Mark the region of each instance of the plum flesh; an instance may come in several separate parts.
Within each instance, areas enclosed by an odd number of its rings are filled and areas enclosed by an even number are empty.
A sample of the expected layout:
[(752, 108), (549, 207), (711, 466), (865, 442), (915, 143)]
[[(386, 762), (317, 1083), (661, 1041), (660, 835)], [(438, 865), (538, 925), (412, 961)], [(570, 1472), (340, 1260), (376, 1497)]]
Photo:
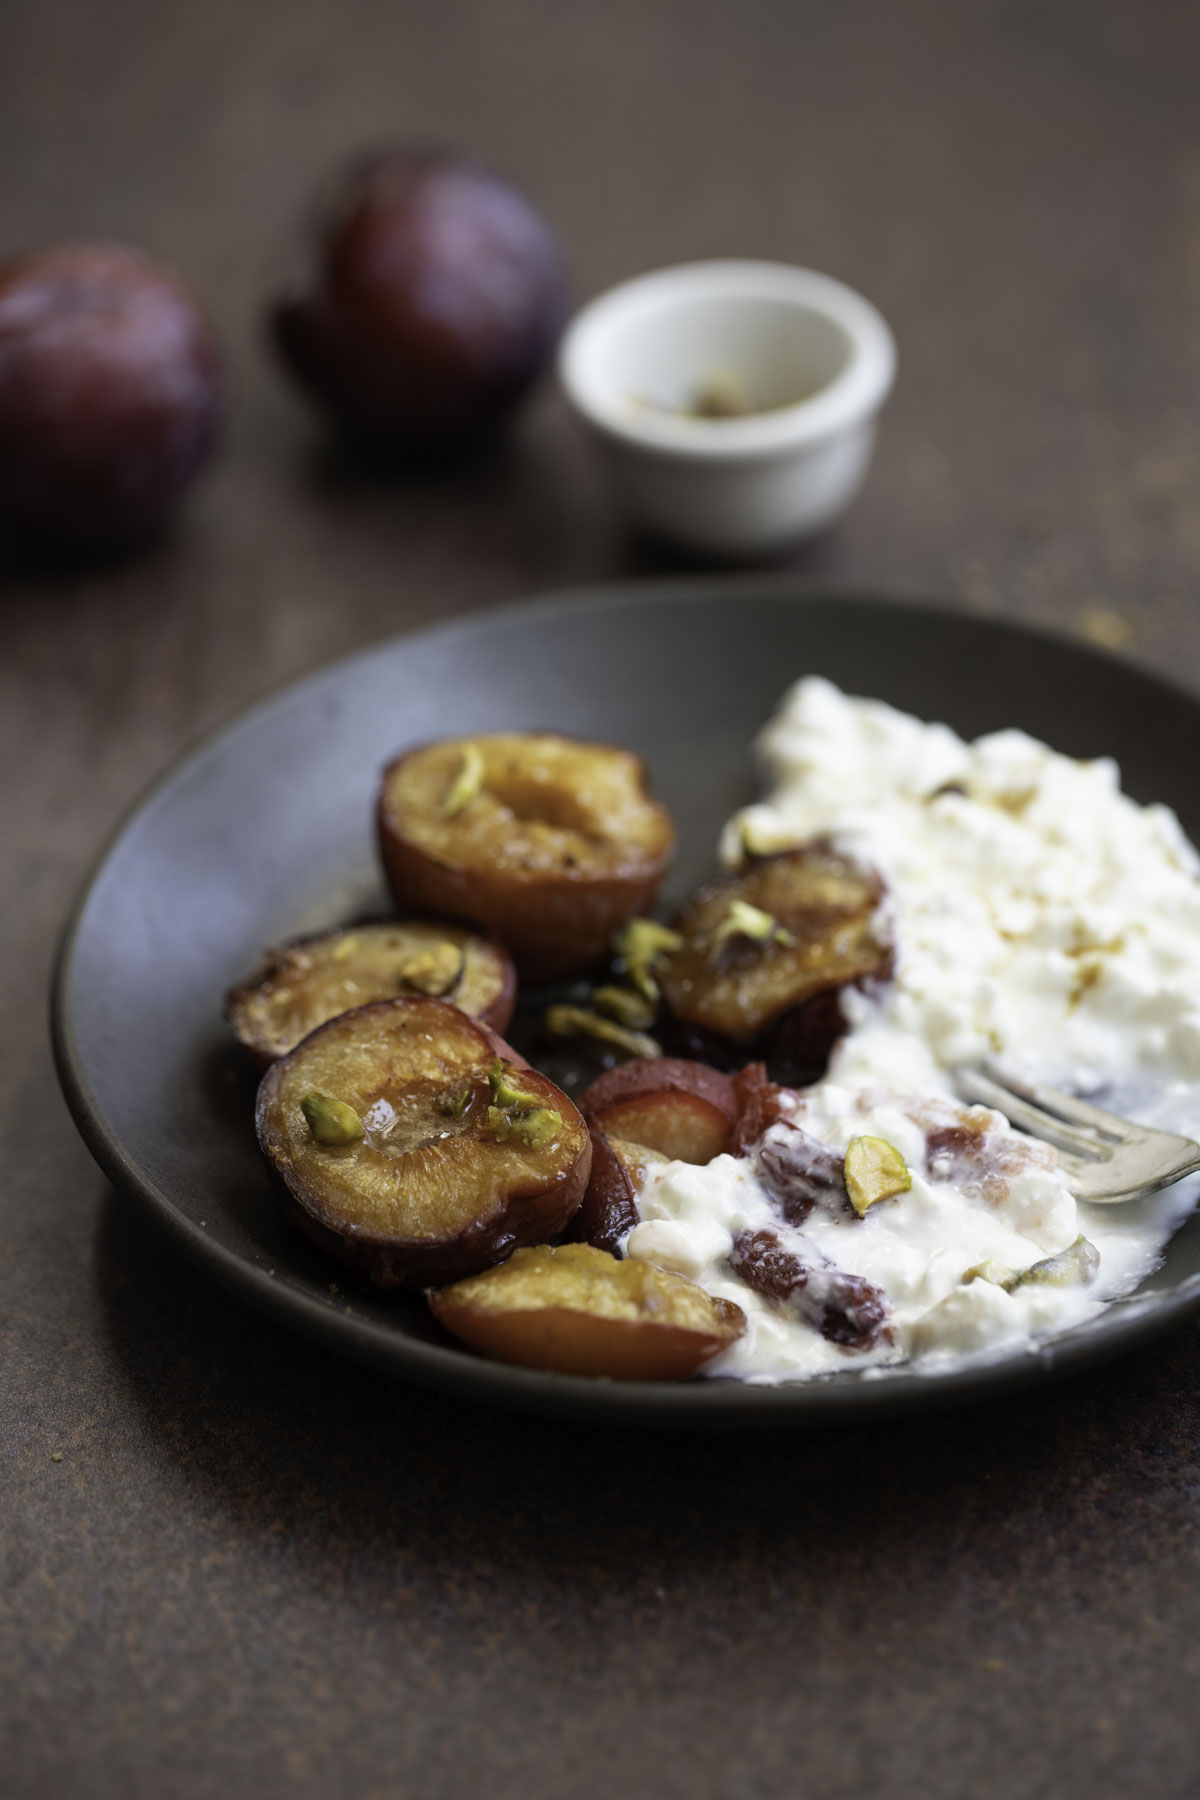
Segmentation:
[(884, 979), (890, 971), (892, 951), (877, 919), (884, 889), (881, 880), (819, 841), (752, 862), (741, 872), (709, 884), (690, 899), (675, 923), (683, 943), (660, 959), (655, 972), (678, 1045), (707, 1061), (736, 1062), (759, 1053), (797, 1079), (818, 1075), (843, 1025), (838, 995), (848, 985)]
[(432, 1310), (445, 1327), (477, 1350), (504, 1361), (562, 1373), (630, 1380), (675, 1380), (689, 1376), (735, 1341), (745, 1329), (745, 1315), (735, 1303), (710, 1295), (681, 1276), (634, 1259), (619, 1261), (592, 1245), (572, 1244), (517, 1252), (503, 1267), (443, 1289), (429, 1298)]
[(667, 811), (650, 796), (645, 765), (632, 752), (549, 733), (510, 733), (444, 740), (404, 753), (385, 770), (378, 806), (379, 844), (385, 871), (397, 905), (471, 921), (507, 944), (523, 976), (533, 980), (555, 979), (587, 968), (603, 958), (614, 930), (653, 899), (674, 849), (674, 831)]
[(271, 951), (255, 974), (228, 994), (225, 1011), (238, 1036), (264, 1068), (329, 1019), (376, 1000), (421, 994), (446, 1000), (500, 1033), (511, 1019), (516, 993), (515, 970), (504, 947), (461, 926), (435, 921), (405, 920), (373, 923), (311, 936)]
[[(442, 1000), (413, 998), (373, 1003), (330, 1020), (272, 1066), (261, 1082), (256, 1112), (259, 1143), (286, 1197), (291, 1218), (319, 1245), (384, 1288), (419, 1287), (456, 1278), (503, 1260), (514, 1248), (548, 1241), (566, 1226), (586, 1190), (592, 1154), (587, 1128), (574, 1106), (552, 1083), (526, 1066), (493, 1031)], [(302, 1103), (314, 1096), (329, 1097), (359, 1116), (362, 1138), (343, 1144), (321, 1144), (311, 1130)]]
[(726, 1149), (739, 1112), (732, 1082), (727, 1075), (687, 1059), (658, 1058), (631, 1061), (600, 1076), (579, 1096), (578, 1107), (591, 1124), (608, 1134), (642, 1145), (666, 1157), (704, 1165)]

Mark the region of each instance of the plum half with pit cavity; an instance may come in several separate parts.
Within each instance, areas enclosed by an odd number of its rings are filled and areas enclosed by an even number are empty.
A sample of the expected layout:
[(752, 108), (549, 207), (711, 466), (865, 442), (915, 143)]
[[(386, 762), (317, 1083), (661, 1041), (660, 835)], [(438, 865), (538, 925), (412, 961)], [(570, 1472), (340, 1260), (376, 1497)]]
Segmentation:
[(601, 961), (616, 929), (652, 901), (674, 850), (674, 830), (667, 810), (651, 796), (644, 762), (630, 751), (550, 733), (513, 733), (446, 739), (409, 751), (394, 761), (384, 774), (378, 809), (379, 844), (384, 868), (398, 906), (471, 921), (509, 946), (523, 977), (546, 981), (579, 972)]
[(546, 1242), (561, 1232), (579, 1206), (588, 1181), (592, 1153), (587, 1127), (571, 1101), (484, 1025), (440, 999), (416, 998), (377, 1002), (344, 1014), (321, 1026), (270, 1068), (260, 1085), (256, 1114), (259, 1143), (285, 1195), (290, 1217), (315, 1243), (383, 1288), (420, 1287), (457, 1278), (502, 1260), (518, 1247)]
[(517, 979), (510, 955), (496, 942), (455, 924), (424, 920), (401, 920), (366, 924), (310, 936), (268, 952), (259, 970), (228, 993), (225, 1011), (237, 1035), (264, 1069), (324, 1022), (358, 1006), (387, 998), (423, 996), (444, 999), (499, 1033), (504, 1031), (513, 1013)]

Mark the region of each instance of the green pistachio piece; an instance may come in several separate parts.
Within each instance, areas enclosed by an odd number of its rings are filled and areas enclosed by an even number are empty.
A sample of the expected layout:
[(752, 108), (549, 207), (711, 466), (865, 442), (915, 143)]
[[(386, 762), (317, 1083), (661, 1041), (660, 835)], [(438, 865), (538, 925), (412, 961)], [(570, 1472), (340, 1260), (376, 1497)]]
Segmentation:
[(911, 1174), (900, 1152), (888, 1141), (872, 1136), (859, 1136), (851, 1140), (845, 1155), (845, 1181), (847, 1193), (856, 1212), (862, 1217), (873, 1204), (895, 1197), (911, 1188), (912, 1182)]
[(495, 1105), (488, 1107), (487, 1122), (497, 1140), (503, 1142), (516, 1138), (533, 1148), (540, 1148), (552, 1143), (562, 1130), (562, 1117), (559, 1112), (543, 1107), (536, 1107), (531, 1110), (511, 1112)]
[(772, 854), (772, 845), (763, 839), (755, 837), (754, 828), (747, 820), (741, 820), (738, 826), (738, 834), (741, 857), (741, 862), (745, 864), (760, 860)]
[(484, 760), (478, 745), (469, 741), (465, 746), (459, 771), (447, 792), (442, 805), (442, 817), (449, 818), (456, 816), (473, 800), (482, 788), (484, 773)]
[(679, 933), (650, 918), (636, 917), (627, 921), (614, 940), (614, 947), (618, 955), (628, 962), (650, 964), (660, 956), (681, 948), (683, 940)]
[(984, 1262), (965, 1270), (960, 1283), (965, 1286), (975, 1280), (981, 1280), (1009, 1291), (1018, 1277), (1018, 1272), (1010, 1267), (989, 1258)]
[(657, 1008), (660, 997), (659, 987), (653, 976), (653, 968), (660, 958), (680, 948), (683, 941), (680, 934), (652, 919), (646, 918), (633, 918), (626, 923), (614, 939), (614, 949), (625, 964), (629, 983), (651, 1007)]
[(495, 1105), (489, 1105), (487, 1112), (487, 1125), (498, 1141), (506, 1141), (512, 1134), (512, 1120), (507, 1112), (502, 1108)]
[(729, 909), (713, 934), (713, 944), (719, 946), (732, 937), (739, 936), (764, 945), (773, 942), (786, 946), (794, 943), (793, 935), (783, 927), (773, 915), (739, 898), (730, 901)]
[(607, 985), (596, 988), (592, 996), (593, 1003), (602, 1012), (630, 1030), (643, 1030), (653, 1025), (656, 1015), (656, 1008), (645, 995), (630, 988), (616, 985)]
[(462, 1084), (458, 1089), (448, 1091), (437, 1098), (435, 1105), (436, 1111), (443, 1117), (454, 1119), (461, 1118), (466, 1112), (474, 1092), (470, 1082)]
[(596, 1013), (574, 1005), (560, 1004), (549, 1008), (545, 1016), (547, 1028), (553, 1035), (563, 1037), (589, 1037), (617, 1050), (627, 1058), (653, 1059), (661, 1057), (663, 1049), (655, 1039), (642, 1032), (627, 1029), (621, 1025)]
[(361, 1140), (364, 1135), (364, 1126), (358, 1113), (348, 1104), (324, 1093), (314, 1092), (302, 1097), (300, 1106), (314, 1141), (328, 1146), (344, 1146)]
[(632, 987), (638, 992), (656, 1017), (661, 997), (661, 990), (648, 965), (631, 963), (627, 965), (626, 976)]
[(1064, 1286), (1085, 1285), (1095, 1279), (1100, 1265), (1100, 1256), (1094, 1246), (1081, 1234), (1064, 1250), (1040, 1261), (1020, 1273), (1012, 1284), (1013, 1288), (1034, 1285)]
[(511, 1065), (498, 1058), (488, 1068), (488, 1078), (493, 1104), (503, 1110), (520, 1109), (529, 1110), (538, 1108), (541, 1103), (537, 1096), (524, 1092), (513, 1086), (510, 1076), (516, 1072)]
[(488, 1076), (493, 1102), (487, 1109), (487, 1124), (499, 1142), (515, 1137), (535, 1148), (549, 1144), (562, 1132), (562, 1114), (540, 1104), (537, 1098), (514, 1087), (510, 1079), (511, 1066), (497, 1058), (488, 1071)]
[(1068, 1248), (1033, 1265), (1021, 1272), (990, 1260), (966, 1271), (962, 1279), (964, 1284), (974, 1279), (986, 1280), (1010, 1293), (1023, 1286), (1047, 1285), (1054, 1286), (1084, 1285), (1094, 1280), (1100, 1264), (1099, 1252), (1081, 1234)]
[(462, 973), (465, 957), (460, 947), (448, 942), (441, 942), (410, 956), (400, 967), (399, 978), (404, 985), (426, 995), (436, 997), (444, 995), (456, 985)]
[(561, 1113), (550, 1108), (540, 1107), (531, 1111), (518, 1113), (512, 1120), (512, 1134), (534, 1148), (544, 1147), (553, 1142), (561, 1133), (563, 1123)]

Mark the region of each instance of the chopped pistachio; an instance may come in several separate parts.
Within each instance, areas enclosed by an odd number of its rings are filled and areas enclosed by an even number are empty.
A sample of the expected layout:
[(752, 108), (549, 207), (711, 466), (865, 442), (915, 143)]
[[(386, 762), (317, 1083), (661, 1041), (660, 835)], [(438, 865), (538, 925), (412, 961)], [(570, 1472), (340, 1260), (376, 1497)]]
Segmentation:
[(439, 1096), (435, 1102), (435, 1109), (441, 1116), (455, 1119), (460, 1118), (465, 1114), (472, 1098), (473, 1088), (471, 1082), (466, 1082), (456, 1089), (448, 1091)]
[(398, 971), (403, 984), (423, 994), (437, 997), (445, 994), (456, 985), (462, 973), (465, 957), (460, 947), (448, 941), (438, 943), (407, 958)]
[(656, 1016), (656, 1008), (645, 995), (630, 988), (616, 985), (607, 985), (596, 988), (592, 997), (595, 1006), (622, 1025), (633, 1030), (643, 1030), (653, 1024)]
[(364, 1137), (363, 1121), (352, 1106), (323, 1092), (312, 1092), (301, 1099), (300, 1106), (314, 1141), (329, 1146), (344, 1146), (358, 1141)]
[(1069, 1247), (1020, 1271), (990, 1260), (966, 1271), (962, 1279), (964, 1284), (974, 1279), (983, 1279), (1011, 1293), (1022, 1286), (1047, 1285), (1055, 1286), (1084, 1285), (1094, 1279), (1100, 1264), (1099, 1252), (1080, 1234)]
[(540, 1107), (528, 1112), (519, 1112), (512, 1120), (512, 1133), (534, 1148), (540, 1148), (552, 1143), (561, 1132), (563, 1123), (561, 1113), (550, 1108)]
[(659, 956), (681, 948), (683, 940), (679, 933), (650, 918), (636, 917), (627, 921), (615, 938), (614, 943), (617, 954), (629, 962), (651, 963)]
[(761, 838), (756, 838), (753, 825), (747, 820), (743, 819), (738, 824), (738, 836), (742, 862), (747, 863), (762, 859), (772, 854), (773, 846)]
[(533, 1148), (542, 1148), (555, 1140), (562, 1128), (562, 1117), (559, 1112), (543, 1107), (512, 1111), (493, 1105), (488, 1108), (487, 1123), (498, 1141), (503, 1142), (516, 1137)]
[(530, 1110), (538, 1108), (541, 1103), (537, 1096), (521, 1091), (512, 1085), (510, 1075), (517, 1072), (511, 1065), (498, 1058), (488, 1068), (488, 1077), (493, 1105), (504, 1110), (518, 1109)]
[(464, 746), (460, 768), (443, 801), (442, 816), (448, 818), (456, 816), (473, 800), (482, 788), (484, 775), (484, 762), (481, 750), (475, 742), (467, 742)]
[(792, 934), (783, 927), (773, 915), (739, 898), (735, 898), (730, 903), (727, 913), (718, 925), (713, 935), (714, 945), (720, 945), (732, 937), (741, 936), (758, 943), (767, 944), (773, 942), (786, 946), (795, 942)]
[(561, 1113), (554, 1109), (540, 1107), (528, 1112), (518, 1113), (512, 1122), (513, 1132), (532, 1147), (539, 1148), (552, 1143), (561, 1132), (563, 1124)]
[(633, 918), (624, 925), (614, 940), (615, 951), (625, 964), (629, 981), (651, 1007), (657, 1007), (660, 996), (658, 985), (653, 976), (654, 966), (661, 957), (681, 948), (683, 940), (679, 933), (650, 918)]
[(655, 1039), (642, 1032), (627, 1029), (621, 1025), (596, 1013), (574, 1005), (561, 1004), (550, 1007), (546, 1014), (546, 1026), (553, 1035), (563, 1037), (587, 1036), (617, 1050), (627, 1058), (655, 1059), (662, 1056), (662, 1048)]
[(512, 1067), (498, 1058), (487, 1071), (493, 1102), (487, 1109), (487, 1123), (498, 1141), (504, 1142), (515, 1136), (534, 1148), (549, 1144), (562, 1131), (562, 1114), (540, 1104), (536, 1096), (523, 1092), (512, 1085), (510, 1078)]
[(351, 956), (358, 947), (359, 940), (356, 934), (348, 934), (333, 948), (331, 960), (336, 963), (341, 963)]
[(873, 1204), (895, 1197), (911, 1188), (911, 1175), (903, 1156), (891, 1143), (878, 1137), (860, 1136), (851, 1140), (845, 1155), (845, 1175), (846, 1191), (856, 1212), (862, 1217)]
[(656, 1016), (661, 997), (661, 991), (658, 983), (651, 971), (650, 965), (629, 963), (626, 970), (626, 976), (631, 985), (641, 996)]
[(1019, 1274), (1013, 1284), (1014, 1288), (1032, 1285), (1066, 1286), (1087, 1284), (1095, 1278), (1100, 1265), (1100, 1256), (1094, 1246), (1081, 1234), (1064, 1250), (1038, 1262)]
[(966, 1270), (961, 1279), (961, 1284), (966, 1285), (975, 1280), (981, 1280), (1009, 1291), (1018, 1277), (1018, 1271), (993, 1259), (989, 1259)]
[(487, 1111), (487, 1125), (498, 1141), (505, 1141), (512, 1134), (512, 1122), (508, 1113), (501, 1107), (490, 1105)]

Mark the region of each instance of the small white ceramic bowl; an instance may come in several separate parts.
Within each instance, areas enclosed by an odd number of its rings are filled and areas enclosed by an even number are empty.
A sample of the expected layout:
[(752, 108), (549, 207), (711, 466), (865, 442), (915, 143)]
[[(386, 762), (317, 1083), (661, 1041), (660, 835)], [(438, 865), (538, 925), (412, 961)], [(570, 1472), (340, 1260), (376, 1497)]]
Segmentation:
[[(778, 551), (827, 527), (846, 508), (862, 481), (873, 448), (877, 415), (891, 388), (895, 370), (895, 340), (879, 312), (855, 291), (820, 273), (779, 264), (737, 260), (686, 264), (619, 285), (584, 308), (569, 327), (559, 353), (559, 377), (567, 397), (601, 442), (631, 512), (645, 525), (680, 542), (722, 556), (756, 556)], [(749, 409), (737, 417), (696, 417), (698, 396), (719, 385), (735, 391)]]

